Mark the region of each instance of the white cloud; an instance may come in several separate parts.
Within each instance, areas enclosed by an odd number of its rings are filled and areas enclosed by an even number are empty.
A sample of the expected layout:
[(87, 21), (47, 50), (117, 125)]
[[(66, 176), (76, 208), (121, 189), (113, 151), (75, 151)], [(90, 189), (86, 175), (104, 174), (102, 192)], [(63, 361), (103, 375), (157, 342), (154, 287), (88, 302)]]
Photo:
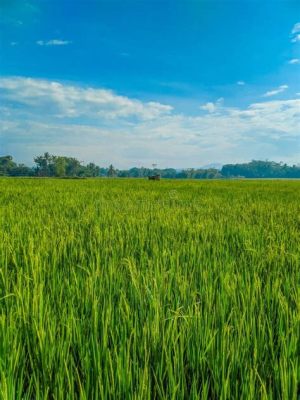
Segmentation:
[(298, 34), (294, 36), (291, 41), (292, 43), (296, 43), (296, 42), (300, 41), (300, 34)]
[(143, 103), (141, 101), (118, 95), (112, 91), (105, 89), (85, 88), (77, 86), (65, 85), (58, 82), (54, 82), (46, 80), (18, 77), (11, 78), (0, 78), (0, 87), (5, 93), (6, 98), (24, 105), (29, 109), (35, 108), (35, 110), (47, 110), (47, 113), (59, 118), (68, 117), (77, 118), (82, 116), (97, 119), (107, 119), (136, 117), (142, 119), (148, 119), (155, 118), (173, 111), (171, 106), (152, 101)]
[(211, 102), (207, 102), (207, 103), (201, 106), (200, 107), (201, 110), (208, 111), (210, 113), (214, 113), (220, 109), (220, 107), (222, 107), (224, 100), (223, 98), (219, 98), (215, 103)]
[(280, 86), (276, 89), (269, 91), (268, 91), (262, 96), (265, 97), (269, 97), (279, 94), (283, 92), (287, 89), (288, 89), (288, 85), (282, 85)]
[(243, 81), (237, 81), (237, 85), (243, 86), (244, 84), (245, 86), (245, 82)]
[(46, 41), (40, 40), (36, 41), (36, 44), (42, 46), (58, 46), (67, 45), (72, 43), (72, 41), (56, 39), (51, 39), (53, 40)]
[(10, 43), (11, 46), (14, 46), (18, 45), (18, 42), (13, 41), (11, 42)]
[(200, 109), (201, 109), (205, 111), (209, 111), (207, 112), (211, 113), (215, 112), (217, 107), (216, 106), (213, 102), (207, 102), (207, 103), (201, 106), (200, 105)]
[(295, 34), (299, 32), (300, 32), (300, 22), (299, 22), (295, 24), (291, 32), (291, 34)]
[(296, 58), (289, 60), (289, 62), (288, 63), (293, 65), (294, 64), (300, 64), (300, 59)]
[(300, 22), (299, 22), (295, 24), (291, 32), (292, 39), (291, 40), (292, 43), (296, 43), (296, 42), (300, 41)]
[(86, 161), (94, 161), (101, 165), (107, 165), (111, 162), (120, 168), (138, 165), (150, 166), (154, 161), (161, 167), (165, 166), (182, 167), (197, 166), (217, 161), (222, 163), (244, 161), (260, 158), (298, 162), (300, 154), (300, 98), (285, 100), (268, 100), (251, 104), (245, 108), (223, 106), (223, 99), (203, 105), (201, 109), (209, 112), (196, 115), (179, 114), (172, 111), (172, 107), (156, 102), (145, 102), (118, 95), (110, 90), (78, 86), (30, 78), (11, 77), (0, 79), (0, 117), (2, 128), (0, 132), (2, 151), (15, 156), (20, 161), (30, 162), (33, 156), (46, 151), (56, 154), (72, 155)]

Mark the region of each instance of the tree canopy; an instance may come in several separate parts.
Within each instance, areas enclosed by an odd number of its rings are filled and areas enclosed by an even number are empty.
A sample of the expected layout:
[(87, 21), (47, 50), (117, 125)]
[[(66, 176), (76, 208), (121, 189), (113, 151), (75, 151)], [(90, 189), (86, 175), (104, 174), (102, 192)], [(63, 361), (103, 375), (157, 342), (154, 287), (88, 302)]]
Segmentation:
[(257, 178), (300, 178), (300, 165), (287, 166), (287, 164), (270, 161), (262, 161), (254, 160), (248, 163), (236, 164), (226, 164), (220, 170), (213, 168), (206, 169), (202, 168), (198, 169), (193, 168), (178, 170), (171, 168), (160, 169), (156, 168), (134, 167), (127, 170), (118, 170), (112, 164), (108, 167), (100, 167), (93, 163), (84, 164), (74, 157), (60, 156), (52, 155), (47, 152), (34, 158), (35, 165), (31, 168), (23, 164), (17, 164), (10, 155), (0, 156), (0, 176), (26, 176), (72, 178), (79, 177), (117, 177), (144, 178), (154, 174), (159, 174), (162, 178), (177, 179), (204, 179)]

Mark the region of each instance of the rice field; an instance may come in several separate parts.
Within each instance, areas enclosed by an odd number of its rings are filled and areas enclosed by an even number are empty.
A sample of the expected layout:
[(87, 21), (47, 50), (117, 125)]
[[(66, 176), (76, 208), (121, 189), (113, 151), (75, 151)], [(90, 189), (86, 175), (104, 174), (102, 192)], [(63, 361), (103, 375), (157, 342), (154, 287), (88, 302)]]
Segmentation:
[(48, 179), (2, 179), (0, 183), (0, 399), (86, 399), (275, 399), (298, 400), (300, 394), (300, 181), (183, 181), (165, 180), (154, 182), (145, 180), (113, 179), (62, 180)]

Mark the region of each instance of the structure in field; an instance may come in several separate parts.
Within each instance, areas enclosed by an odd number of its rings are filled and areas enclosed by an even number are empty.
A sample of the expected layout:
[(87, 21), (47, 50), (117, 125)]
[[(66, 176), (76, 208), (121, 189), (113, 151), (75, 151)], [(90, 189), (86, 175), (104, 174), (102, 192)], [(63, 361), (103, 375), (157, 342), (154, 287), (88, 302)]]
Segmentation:
[(148, 179), (151, 180), (158, 180), (159, 182), (160, 178), (160, 176), (161, 175), (158, 174), (154, 175), (148, 176)]
[(157, 169), (156, 171), (157, 164), (155, 163), (152, 164), (153, 170), (153, 175), (148, 176), (148, 179), (151, 180), (160, 180), (160, 173), (159, 175)]

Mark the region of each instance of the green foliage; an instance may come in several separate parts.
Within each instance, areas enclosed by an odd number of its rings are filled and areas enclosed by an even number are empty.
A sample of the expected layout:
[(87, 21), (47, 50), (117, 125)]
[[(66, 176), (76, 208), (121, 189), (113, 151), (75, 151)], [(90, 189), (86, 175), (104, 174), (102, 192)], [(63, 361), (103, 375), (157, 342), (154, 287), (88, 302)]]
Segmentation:
[(11, 169), (16, 167), (16, 163), (14, 162), (12, 157), (10, 156), (4, 156), (0, 157), (0, 175), (6, 175)]
[(13, 160), (12, 156), (4, 156), (0, 157), (0, 176), (29, 176), (33, 175), (33, 171), (29, 168), (27, 167), (23, 164), (16, 164)]
[(17, 165), (11, 156), (0, 157), (0, 176), (6, 175), (11, 176), (29, 176), (52, 177), (100, 177), (98, 176), (119, 177), (144, 178), (149, 176), (159, 174), (162, 178), (191, 179), (216, 179), (241, 177), (246, 178), (300, 178), (300, 166), (290, 166), (280, 163), (265, 161), (254, 161), (244, 164), (228, 164), (223, 166), (221, 171), (215, 168), (203, 169), (197, 169), (191, 168), (178, 171), (172, 168), (159, 169), (157, 168), (151, 169), (143, 167), (139, 168), (135, 167), (128, 170), (117, 170), (111, 165), (107, 168), (101, 168), (93, 163), (90, 163), (85, 166), (80, 161), (73, 157), (59, 156), (51, 155), (47, 152), (33, 159), (36, 165), (34, 169), (29, 168), (22, 164)]
[(54, 177), (52, 176), (61, 177), (65, 176), (72, 177), (81, 175), (85, 175), (82, 171), (85, 167), (82, 166), (80, 162), (75, 158), (72, 157), (58, 156), (51, 155), (47, 152), (42, 155), (34, 158), (34, 163), (35, 161), (36, 167), (35, 172), (37, 176), (46, 177)]
[(112, 164), (111, 164), (108, 169), (107, 174), (107, 176), (111, 178), (111, 177), (115, 177), (117, 175), (117, 171), (115, 169)]
[(300, 255), (300, 184), (296, 181), (163, 181), (156, 183), (147, 180), (111, 179), (70, 180), (0, 179), (0, 398), (5, 400), (38, 399), (265, 399), (297, 400), (299, 393), (300, 367), (299, 353)]
[(35, 172), (35, 176), (50, 177), (96, 177), (100, 175), (100, 167), (99, 167), (93, 163), (90, 163), (85, 166), (77, 159), (73, 157), (59, 156), (51, 155), (48, 153), (43, 153), (45, 154), (34, 158), (34, 161), (36, 165)]
[(300, 178), (300, 165), (296, 166), (297, 165), (289, 166), (286, 164), (269, 161), (257, 161), (253, 160), (252, 162), (244, 164), (227, 164), (222, 167), (221, 174), (225, 177), (233, 177), (258, 178)]
[(67, 163), (65, 158), (63, 157), (56, 157), (55, 160), (54, 164), (54, 168), (55, 176), (60, 177), (62, 177), (66, 175), (66, 167)]
[(96, 165), (93, 163), (89, 163), (86, 167), (85, 172), (85, 176), (90, 177), (95, 177), (100, 176), (100, 167)]

